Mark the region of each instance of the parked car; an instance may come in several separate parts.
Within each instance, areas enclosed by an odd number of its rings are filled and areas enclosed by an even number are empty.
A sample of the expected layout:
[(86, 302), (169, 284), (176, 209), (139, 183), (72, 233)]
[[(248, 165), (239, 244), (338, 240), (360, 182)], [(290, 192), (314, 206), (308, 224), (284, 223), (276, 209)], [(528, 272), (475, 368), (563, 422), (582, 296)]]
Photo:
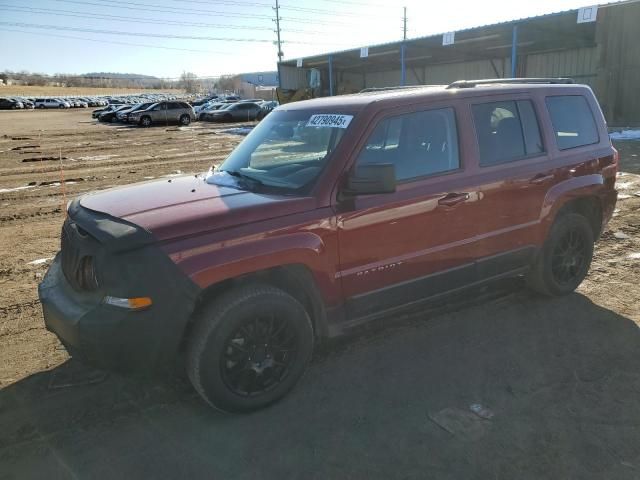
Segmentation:
[(204, 120), (213, 121), (229, 122), (234, 121), (247, 121), (256, 120), (261, 109), (259, 105), (255, 103), (239, 102), (231, 104), (227, 107), (212, 111), (204, 115)]
[(194, 107), (194, 112), (196, 113), (198, 120), (204, 120), (207, 114), (220, 109), (228, 107), (231, 104), (217, 102), (210, 104), (206, 105), (205, 108), (200, 108), (197, 112)]
[(154, 104), (145, 110), (142, 110), (131, 113), (128, 118), (129, 123), (137, 124), (143, 126), (150, 126), (155, 123), (167, 124), (168, 123), (178, 123), (182, 125), (188, 125), (196, 119), (193, 109), (188, 103), (179, 101), (165, 101)]
[(101, 122), (115, 123), (118, 121), (117, 114), (119, 112), (130, 107), (129, 105), (121, 105), (117, 107), (107, 111), (103, 112), (98, 115), (98, 120)]
[(5, 110), (21, 109), (25, 106), (20, 102), (14, 99), (8, 98), (0, 98), (0, 109)]
[(269, 101), (261, 104), (260, 105), (260, 111), (257, 116), (257, 120), (261, 120), (265, 117), (279, 105), (277, 101)]
[(22, 103), (24, 109), (34, 109), (34, 102), (31, 100), (27, 98), (21, 97), (14, 97), (13, 100), (18, 101), (16, 102)]
[(71, 104), (68, 102), (58, 98), (37, 98), (34, 104), (36, 108), (58, 108), (62, 109), (67, 108), (71, 108)]
[(92, 118), (98, 118), (100, 114), (109, 112), (123, 105), (119, 104), (109, 104), (105, 107), (97, 109), (92, 112)]
[(122, 110), (117, 113), (117, 117), (119, 121), (127, 123), (129, 115), (134, 112), (139, 111), (145, 110), (155, 104), (154, 102), (148, 102), (146, 103), (141, 103), (131, 106), (127, 109)]
[(192, 175), (127, 186), (83, 196), (70, 204), (62, 229), (61, 249), (38, 289), (46, 323), (72, 354), (101, 367), (125, 370), (158, 368), (179, 355), (185, 355), (187, 372), (196, 390), (211, 406), (227, 411), (241, 412), (263, 407), (286, 395), (304, 373), (315, 344), (367, 322), (414, 308), (429, 300), (506, 277), (522, 276), (533, 290), (551, 296), (571, 294), (588, 274), (595, 242), (612, 216), (618, 194), (615, 189), (618, 155), (610, 142), (604, 117), (590, 88), (565, 79), (454, 82), (450, 86), (374, 92), (296, 102), (270, 113), (216, 169), (201, 177)]

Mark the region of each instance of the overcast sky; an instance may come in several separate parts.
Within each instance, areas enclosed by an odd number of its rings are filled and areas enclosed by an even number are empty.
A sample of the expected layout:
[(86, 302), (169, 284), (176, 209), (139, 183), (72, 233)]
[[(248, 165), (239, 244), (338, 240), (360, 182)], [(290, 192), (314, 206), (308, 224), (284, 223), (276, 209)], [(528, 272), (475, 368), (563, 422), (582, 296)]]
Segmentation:
[[(0, 0), (0, 70), (26, 70), (47, 73), (81, 73), (101, 71), (144, 74), (162, 77), (178, 77), (182, 71), (191, 71), (201, 76), (268, 70), (276, 70), (276, 61), (274, 0)], [(368, 2), (364, 0), (281, 0), (281, 23), (284, 58), (287, 59), (402, 39), (403, 6), (407, 6), (409, 38), (560, 11), (590, 5), (578, 0), (518, 0), (450, 1), (416, 0)], [(165, 38), (165, 36), (204, 37), (210, 38)]]

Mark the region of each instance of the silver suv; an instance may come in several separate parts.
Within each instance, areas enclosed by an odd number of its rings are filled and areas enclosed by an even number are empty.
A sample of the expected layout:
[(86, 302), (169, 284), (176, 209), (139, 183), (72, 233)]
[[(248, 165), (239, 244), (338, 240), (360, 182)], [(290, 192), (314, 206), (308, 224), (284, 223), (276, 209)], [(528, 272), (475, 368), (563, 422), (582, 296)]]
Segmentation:
[(196, 117), (193, 108), (188, 103), (179, 101), (165, 101), (151, 105), (148, 109), (133, 112), (128, 115), (128, 122), (144, 126), (149, 126), (155, 123), (165, 124), (172, 123), (178, 123), (182, 125), (189, 125)]

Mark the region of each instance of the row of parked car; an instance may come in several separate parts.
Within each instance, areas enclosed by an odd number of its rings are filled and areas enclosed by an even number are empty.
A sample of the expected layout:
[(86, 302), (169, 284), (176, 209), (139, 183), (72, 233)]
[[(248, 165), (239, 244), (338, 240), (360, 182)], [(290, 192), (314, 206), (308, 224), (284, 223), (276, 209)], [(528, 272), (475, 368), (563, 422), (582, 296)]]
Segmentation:
[(144, 101), (134, 104), (120, 104), (114, 103), (100, 109), (93, 111), (92, 116), (102, 122), (114, 123), (118, 122), (144, 126), (150, 126), (154, 124), (160, 124), (177, 123), (183, 125), (188, 125), (194, 120), (211, 121), (247, 121), (260, 120), (277, 106), (277, 102), (269, 102), (259, 99), (240, 99), (234, 96), (222, 97), (216, 96), (189, 102), (180, 100), (150, 101)]
[(20, 96), (12, 97), (0, 97), (0, 110), (35, 109), (63, 109), (76, 108), (103, 107), (111, 105), (134, 105), (145, 102), (157, 102), (178, 99), (175, 95), (159, 93), (147, 93), (143, 94), (119, 96), (94, 96), (72, 97), (24, 97)]
[(91, 107), (104, 106), (108, 104), (107, 100), (91, 97), (57, 98), (8, 97), (0, 98), (0, 109), (6, 110), (43, 108), (56, 108), (60, 109), (77, 108), (86, 108)]

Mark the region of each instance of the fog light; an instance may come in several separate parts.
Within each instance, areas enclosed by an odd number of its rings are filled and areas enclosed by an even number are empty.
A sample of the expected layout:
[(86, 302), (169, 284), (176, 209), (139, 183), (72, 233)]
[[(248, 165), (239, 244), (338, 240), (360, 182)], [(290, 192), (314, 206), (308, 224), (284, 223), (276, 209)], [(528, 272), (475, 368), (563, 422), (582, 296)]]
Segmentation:
[(102, 303), (117, 307), (132, 310), (141, 310), (150, 307), (152, 304), (152, 300), (148, 297), (122, 298), (110, 296), (105, 296)]

